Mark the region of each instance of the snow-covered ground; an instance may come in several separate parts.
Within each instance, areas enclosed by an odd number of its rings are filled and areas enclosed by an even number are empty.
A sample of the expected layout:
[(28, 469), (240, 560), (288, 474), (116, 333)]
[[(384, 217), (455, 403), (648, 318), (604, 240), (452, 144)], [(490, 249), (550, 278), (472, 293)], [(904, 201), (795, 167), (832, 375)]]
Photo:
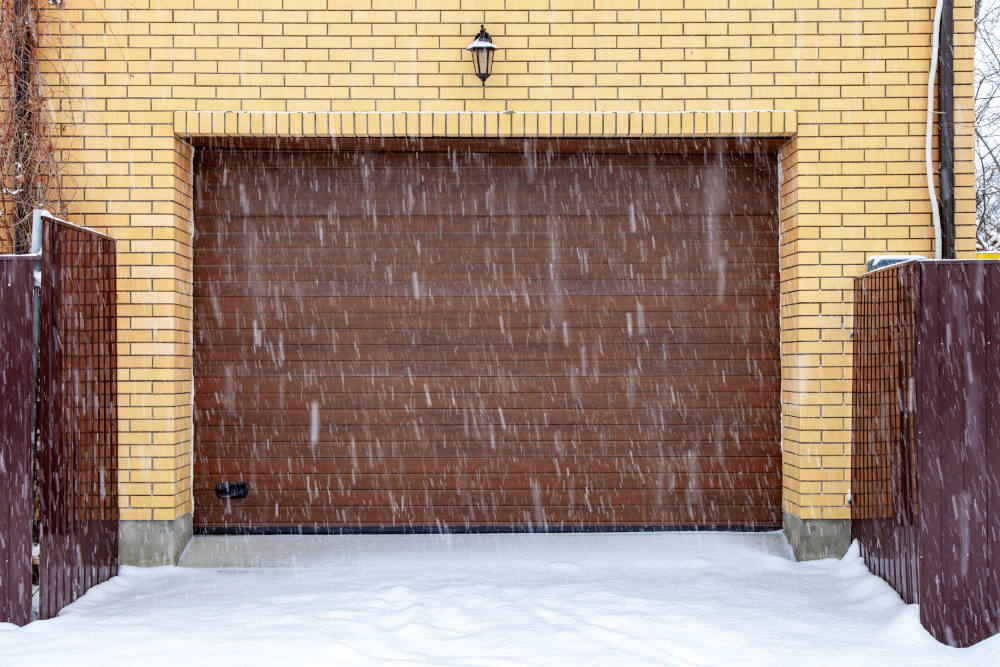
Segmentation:
[(413, 664), (450, 665), (544, 664), (573, 665), (701, 664), (882, 665), (1000, 664), (1000, 636), (963, 651), (937, 644), (920, 626), (916, 606), (906, 606), (885, 583), (868, 573), (854, 548), (843, 561), (793, 563), (779, 534), (686, 533), (617, 533), (601, 534), (203, 538), (191, 560), (240, 558), (265, 568), (123, 568), (120, 576), (94, 589), (55, 619), (18, 628), (0, 623), (0, 665), (90, 664), (99, 665)]

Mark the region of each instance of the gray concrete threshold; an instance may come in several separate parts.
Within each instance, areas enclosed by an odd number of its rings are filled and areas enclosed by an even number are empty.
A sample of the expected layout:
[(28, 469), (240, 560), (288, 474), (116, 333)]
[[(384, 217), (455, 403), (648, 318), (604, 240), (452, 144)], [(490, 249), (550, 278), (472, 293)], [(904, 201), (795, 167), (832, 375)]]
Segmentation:
[[(335, 535), (303, 536), (298, 535), (194, 536), (180, 558), (179, 566), (195, 568), (301, 568), (367, 564), (390, 565), (394, 563), (406, 565), (430, 559), (447, 563), (450, 559), (466, 565), (479, 561), (494, 562), (497, 557), (516, 559), (539, 546), (563, 548), (578, 552), (581, 558), (604, 557), (646, 546), (655, 550), (667, 534), (663, 533), (620, 532), (616, 533), (544, 533), (484, 534)], [(794, 560), (790, 547), (781, 531), (762, 533), (691, 532), (669, 533), (675, 540), (696, 551), (701, 548), (711, 551), (723, 539), (736, 539), (755, 551)]]

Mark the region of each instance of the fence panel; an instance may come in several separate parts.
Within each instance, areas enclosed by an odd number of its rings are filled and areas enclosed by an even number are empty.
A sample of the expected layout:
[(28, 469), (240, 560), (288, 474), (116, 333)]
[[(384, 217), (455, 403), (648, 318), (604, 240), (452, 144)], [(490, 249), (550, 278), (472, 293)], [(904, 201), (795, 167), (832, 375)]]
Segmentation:
[(108, 237), (54, 220), (44, 219), (41, 301), (42, 324), (39, 345), (39, 481), (41, 505), (40, 619), (50, 618), (91, 587), (117, 574), (118, 534), (116, 376), (116, 271), (114, 242)]
[(33, 270), (36, 257), (0, 257), (0, 386), (2, 398), (0, 402), (0, 621), (23, 625), (31, 621), (31, 575), (32, 437), (34, 398), (34, 345)]
[(852, 480), (852, 534), (859, 542), (863, 558), (871, 571), (889, 582), (907, 603), (917, 601), (917, 525), (915, 519), (917, 496), (913, 392), (914, 388), (915, 317), (914, 264), (905, 264), (862, 276), (855, 284), (854, 390)]
[(1000, 631), (1000, 348), (1000, 261), (923, 261), (899, 265), (861, 276), (855, 281), (854, 409), (852, 483), (852, 531), (868, 567), (892, 585), (906, 602), (920, 602), (920, 621), (936, 639), (957, 647), (973, 644)]

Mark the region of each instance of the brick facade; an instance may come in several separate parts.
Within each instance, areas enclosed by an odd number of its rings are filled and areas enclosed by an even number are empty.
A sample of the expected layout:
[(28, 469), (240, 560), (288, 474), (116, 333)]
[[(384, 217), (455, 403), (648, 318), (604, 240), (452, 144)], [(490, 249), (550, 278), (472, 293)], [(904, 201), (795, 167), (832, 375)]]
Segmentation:
[[(119, 238), (122, 519), (167, 521), (191, 512), (191, 183), (192, 137), (227, 135), (304, 136), (366, 135), (471, 136), (517, 135), (698, 136), (768, 135), (788, 138), (781, 155), (781, 294), (782, 407), (785, 510), (796, 517), (841, 519), (849, 517), (851, 281), (872, 253), (932, 253), (932, 228), (923, 166), (924, 124), (933, 1), (871, 0), (396, 0), (68, 0), (41, 10), (42, 67), (53, 86), (62, 161), (73, 192), (68, 218)], [(959, 257), (974, 257), (974, 194), (972, 148), (973, 25), (971, 0), (959, 0), (955, 8), (957, 242)], [(485, 89), (479, 84), (465, 50), (482, 23), (502, 50)]]

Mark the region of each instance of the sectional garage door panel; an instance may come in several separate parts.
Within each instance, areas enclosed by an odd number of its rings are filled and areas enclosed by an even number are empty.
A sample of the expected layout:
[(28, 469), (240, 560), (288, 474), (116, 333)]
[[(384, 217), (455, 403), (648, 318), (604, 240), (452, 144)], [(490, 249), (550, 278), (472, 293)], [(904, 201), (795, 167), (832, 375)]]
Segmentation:
[[(714, 150), (684, 154), (608, 144), (598, 151), (528, 144), (426, 149), (311, 151), (215, 149), (197, 152), (194, 244), (195, 522), (200, 529), (287, 528), (411, 528), (643, 526), (772, 526), (780, 523), (779, 393), (776, 180), (774, 155)], [(218, 482), (245, 482), (251, 491), (242, 501), (216, 498)]]

